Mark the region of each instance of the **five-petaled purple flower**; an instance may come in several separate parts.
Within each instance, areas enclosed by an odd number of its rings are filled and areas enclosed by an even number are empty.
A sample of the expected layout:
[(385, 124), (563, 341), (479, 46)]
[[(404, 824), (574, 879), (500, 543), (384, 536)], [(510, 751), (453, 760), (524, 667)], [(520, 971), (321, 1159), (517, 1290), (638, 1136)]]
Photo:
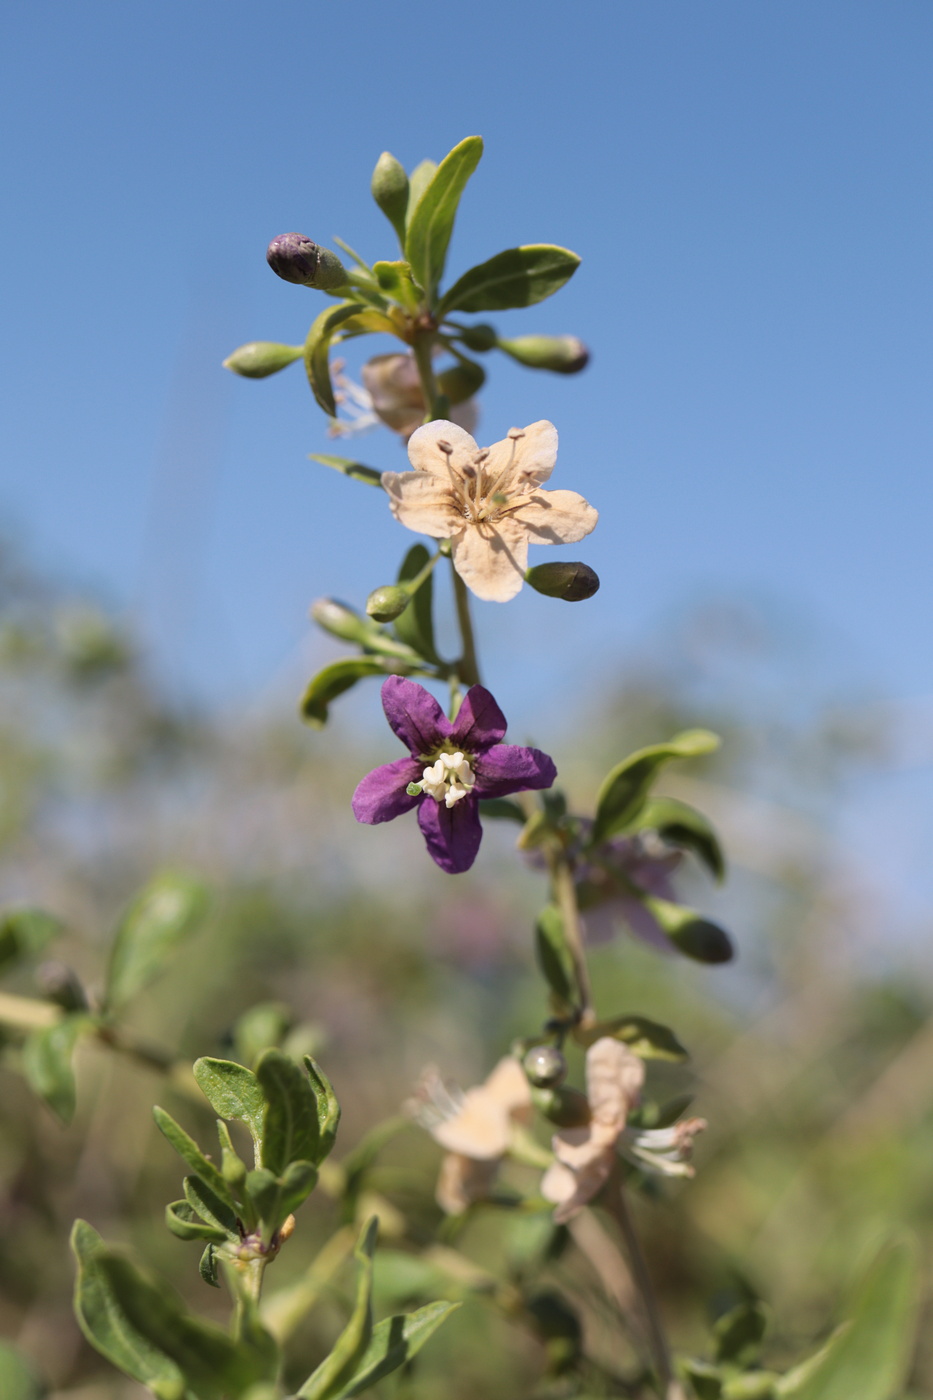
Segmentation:
[(410, 756), (376, 768), (358, 785), (351, 804), (357, 820), (369, 824), (383, 823), (417, 807), (419, 825), (432, 858), (447, 873), (460, 873), (472, 867), (482, 838), (478, 799), (503, 797), (521, 791), (551, 787), (557, 771), (551, 758), (537, 749), (501, 743), (507, 723), (493, 696), (479, 684), (469, 688), (454, 722), (447, 719), (439, 703), (425, 688), (411, 680), (392, 675), (382, 686), (382, 703), (390, 726), (410, 751)]

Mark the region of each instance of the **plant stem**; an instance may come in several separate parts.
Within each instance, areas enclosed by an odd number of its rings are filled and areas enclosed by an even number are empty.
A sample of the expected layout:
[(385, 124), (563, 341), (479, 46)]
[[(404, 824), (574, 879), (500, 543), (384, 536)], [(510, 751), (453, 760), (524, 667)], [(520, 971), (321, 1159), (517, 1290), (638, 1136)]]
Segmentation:
[(595, 1020), (590, 979), (583, 945), (572, 865), (563, 853), (551, 857), (551, 873), (556, 901), (562, 917), (565, 938), (573, 961), (575, 977), (581, 1004), (580, 1009), (580, 1024), (585, 1027)]
[(462, 641), (462, 652), (457, 668), (460, 680), (467, 686), (478, 684), (480, 680), (471, 615), (468, 590), (453, 564), (451, 559), (451, 565), (457, 617)]
[(433, 369), (432, 356), (434, 332), (420, 332), (415, 338), (413, 344), (413, 352), (418, 370), (427, 413), (429, 418), (434, 416), (434, 407), (437, 396), (437, 385)]
[(658, 1376), (660, 1394), (667, 1400), (673, 1400), (680, 1392), (674, 1374), (670, 1350), (666, 1336), (658, 1302), (630, 1211), (621, 1174), (617, 1167), (603, 1197), (618, 1224), (624, 1240), (636, 1286), (644, 1309), (650, 1346)]

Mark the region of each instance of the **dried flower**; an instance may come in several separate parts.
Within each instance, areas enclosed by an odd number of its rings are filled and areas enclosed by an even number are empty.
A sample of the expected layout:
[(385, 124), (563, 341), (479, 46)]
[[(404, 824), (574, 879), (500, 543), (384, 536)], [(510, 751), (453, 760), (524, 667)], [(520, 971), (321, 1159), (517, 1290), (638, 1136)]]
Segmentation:
[[(424, 423), (427, 410), (417, 365), (411, 353), (395, 352), (373, 357), (361, 369), (363, 384), (359, 385), (345, 374), (343, 361), (335, 361), (332, 367), (337, 401), (350, 416), (336, 421), (331, 429), (332, 435), (347, 436), (366, 431), (382, 423), (394, 431), (407, 443), (414, 431)], [(452, 420), (468, 431), (474, 430), (478, 419), (478, 407), (475, 399), (471, 397), (451, 408)]]
[(541, 490), (553, 470), (557, 453), (557, 430), (546, 419), (509, 433), (503, 441), (481, 450), (468, 432), (449, 421), (440, 420), (423, 425), (411, 437), (408, 447), (413, 473), (384, 472), (381, 478), (395, 516), (406, 527), (427, 536), (451, 539), (453, 565), (468, 587), (481, 599), (506, 602), (517, 594), (524, 580), (529, 543), (555, 544), (577, 542), (594, 529), (599, 515), (577, 492)]
[(358, 822), (381, 824), (417, 807), (419, 825), (433, 860), (449, 874), (468, 870), (476, 858), (482, 835), (478, 809), (479, 798), (501, 797), (525, 790), (550, 788), (557, 774), (552, 759), (537, 749), (502, 743), (507, 723), (492, 695), (480, 685), (469, 688), (454, 722), (448, 721), (436, 699), (424, 688), (411, 680), (392, 675), (382, 686), (382, 704), (391, 728), (408, 748), (411, 756), (372, 770), (357, 787), (351, 804)]

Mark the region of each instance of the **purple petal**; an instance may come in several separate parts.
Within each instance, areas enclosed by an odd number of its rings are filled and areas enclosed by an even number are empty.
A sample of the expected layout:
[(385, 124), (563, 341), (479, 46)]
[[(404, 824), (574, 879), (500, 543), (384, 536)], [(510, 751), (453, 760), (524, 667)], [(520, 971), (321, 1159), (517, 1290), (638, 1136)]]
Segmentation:
[(552, 759), (540, 750), (516, 745), (498, 744), (479, 756), (474, 765), (476, 776), (475, 794), (481, 798), (502, 797), (525, 790), (550, 788), (558, 774)]
[(474, 685), (467, 692), (450, 732), (450, 736), (456, 744), (466, 752), (474, 754), (481, 753), (499, 743), (505, 735), (507, 725), (505, 718), (491, 693), (482, 686)]
[(381, 695), (383, 706), (389, 725), (414, 756), (428, 756), (450, 735), (451, 726), (438, 702), (424, 687), (409, 679), (398, 676), (390, 676), (383, 685)]
[(406, 791), (408, 783), (421, 781), (423, 766), (409, 756), (379, 767), (365, 776), (358, 786), (352, 799), (352, 809), (358, 821), (367, 824), (380, 824), (412, 810), (421, 799), (422, 793), (410, 797)]
[(430, 855), (439, 867), (449, 874), (462, 873), (471, 867), (477, 855), (482, 835), (476, 800), (471, 796), (462, 799), (449, 808), (429, 797), (424, 798), (418, 812), (418, 821)]

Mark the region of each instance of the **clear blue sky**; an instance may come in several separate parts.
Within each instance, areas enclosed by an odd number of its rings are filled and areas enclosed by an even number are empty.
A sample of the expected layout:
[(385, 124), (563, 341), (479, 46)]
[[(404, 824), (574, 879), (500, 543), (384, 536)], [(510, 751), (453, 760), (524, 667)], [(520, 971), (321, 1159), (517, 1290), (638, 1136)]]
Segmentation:
[[(488, 150), (464, 200), (450, 256), (451, 272), (521, 241), (556, 241), (580, 252), (584, 264), (564, 293), (522, 317), (523, 328), (575, 332), (593, 347), (592, 368), (578, 379), (536, 375), (497, 358), (479, 440), (543, 416), (556, 421), (563, 441), (555, 484), (578, 488), (602, 511), (601, 527), (580, 552), (603, 576), (601, 594), (579, 609), (528, 596), (507, 610), (483, 606), (506, 699), (528, 694), (545, 640), (563, 636), (589, 683), (686, 601), (711, 593), (768, 599), (823, 639), (827, 667), (898, 698), (931, 694), (931, 462), (933, 10), (928, 0), (687, 0), (548, 3), (245, 3), (241, 0), (89, 0), (83, 3), (13, 5), (4, 26), (0, 103), (3, 109), (2, 385), (5, 450), (0, 502), (7, 525), (46, 564), (82, 580), (142, 619), (172, 678), (210, 695), (253, 696), (307, 637), (306, 605), (325, 591), (357, 600), (390, 576), (410, 536), (388, 521), (383, 499), (305, 460), (329, 443), (298, 366), (267, 382), (237, 381), (218, 367), (233, 346), (255, 337), (299, 341), (322, 299), (274, 279), (262, 256), (271, 235), (296, 228), (325, 243), (338, 233), (370, 257), (391, 256), (389, 230), (367, 192), (372, 165), (385, 147), (410, 166), (477, 131)], [(358, 441), (358, 454), (384, 468), (404, 461), (388, 434)]]

